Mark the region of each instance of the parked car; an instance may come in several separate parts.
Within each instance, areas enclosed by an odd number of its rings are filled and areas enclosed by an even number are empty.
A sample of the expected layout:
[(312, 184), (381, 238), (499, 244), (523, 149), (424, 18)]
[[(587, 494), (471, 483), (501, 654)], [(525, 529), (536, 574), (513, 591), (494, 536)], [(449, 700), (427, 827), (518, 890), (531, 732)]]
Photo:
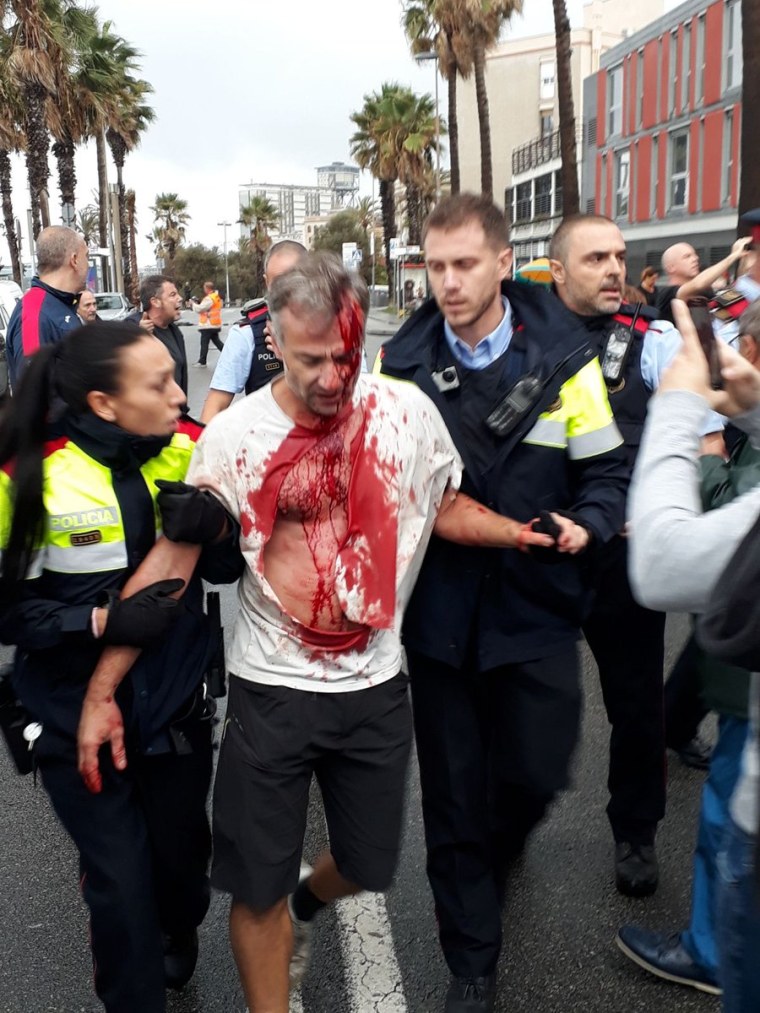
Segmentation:
[(13, 281), (9, 279), (0, 279), (0, 303), (4, 307), (6, 316), (9, 319), (17, 302), (22, 298), (23, 293), (21, 288)]
[(95, 294), (98, 317), (102, 320), (109, 321), (117, 321), (124, 320), (132, 311), (132, 307), (126, 297), (120, 293), (116, 292), (101, 292)]

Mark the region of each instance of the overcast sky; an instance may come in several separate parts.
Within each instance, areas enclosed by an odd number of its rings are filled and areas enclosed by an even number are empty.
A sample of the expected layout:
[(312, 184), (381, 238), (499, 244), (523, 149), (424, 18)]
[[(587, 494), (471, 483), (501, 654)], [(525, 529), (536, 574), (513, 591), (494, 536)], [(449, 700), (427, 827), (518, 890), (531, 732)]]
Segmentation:
[[(289, 0), (213, 0), (97, 0), (101, 16), (142, 53), (142, 75), (156, 88), (152, 100), (157, 116), (138, 149), (127, 158), (124, 182), (137, 193), (140, 264), (152, 260), (152, 249), (144, 236), (152, 229), (150, 206), (158, 192), (175, 192), (188, 201), (191, 217), (187, 239), (221, 247), (223, 231), (216, 222), (238, 218), (237, 186), (248, 181), (316, 184), (315, 166), (338, 160), (349, 161), (350, 114), (362, 106), (363, 95), (387, 81), (398, 81), (420, 92), (434, 90), (433, 63), (416, 64), (409, 54), (400, 23), (400, 0)], [(552, 0), (525, 0), (526, 15), (516, 19), (509, 33), (522, 36), (553, 30)], [(77, 207), (90, 202), (96, 178), (93, 146), (79, 152)], [(25, 234), (27, 199), (23, 163), (14, 164), (15, 212)], [(60, 205), (54, 161), (51, 156), (51, 212), (55, 221)], [(567, 0), (572, 25), (580, 24), (582, 0)], [(238, 226), (227, 231), (230, 245), (237, 239)], [(369, 176), (361, 186), (369, 194)]]

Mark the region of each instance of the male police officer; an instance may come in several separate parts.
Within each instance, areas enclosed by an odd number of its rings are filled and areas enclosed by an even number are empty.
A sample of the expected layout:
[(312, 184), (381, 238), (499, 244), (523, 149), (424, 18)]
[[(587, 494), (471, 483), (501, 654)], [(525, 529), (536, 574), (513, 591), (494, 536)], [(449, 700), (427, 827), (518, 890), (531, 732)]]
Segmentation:
[[(653, 840), (665, 807), (665, 750), (663, 709), (664, 615), (642, 607), (632, 598), (627, 575), (627, 544), (620, 534), (597, 553), (596, 596), (593, 612), (582, 627), (598, 665), (607, 714), (612, 727), (609, 772), (610, 801), (607, 810), (615, 841), (616, 884), (621, 893), (643, 897), (655, 891), (659, 875)], [(671, 323), (654, 320), (657, 312), (643, 305), (621, 305), (626, 269), (626, 245), (618, 226), (602, 216), (579, 215), (566, 218), (555, 234), (550, 245), (550, 265), (557, 295), (584, 325), (599, 355), (615, 419), (623, 435), (631, 469), (639, 447), (648, 401), (662, 371), (681, 345), (680, 336)]]
[(11, 387), (17, 385), (26, 360), (42, 346), (60, 341), (67, 332), (81, 325), (76, 309), (78, 294), (85, 284), (88, 270), (88, 249), (81, 236), (71, 229), (60, 226), (52, 226), (40, 231), (36, 247), (38, 275), (32, 280), (31, 287), (17, 304), (10, 318), (6, 339), (7, 357)]
[[(215, 369), (201, 417), (202, 423), (208, 423), (214, 416), (228, 407), (236, 394), (244, 390), (248, 394), (267, 384), (282, 372), (282, 362), (269, 347), (266, 339), (269, 314), (265, 300), (258, 300), (244, 309), (244, 319), (231, 327)], [(265, 264), (265, 283), (268, 289), (276, 278), (293, 268), (307, 252), (301, 243), (290, 240), (284, 240), (273, 245), (267, 253)]]
[(495, 970), (501, 943), (500, 893), (506, 863), (517, 854), (558, 790), (566, 785), (570, 757), (577, 738), (581, 702), (576, 642), (587, 599), (582, 567), (576, 558), (591, 542), (603, 544), (621, 528), (628, 470), (596, 357), (583, 326), (547, 290), (505, 282), (513, 262), (504, 215), (486, 198), (465, 194), (440, 201), (426, 222), (424, 240), (428, 274), (435, 299), (424, 304), (384, 348), (381, 372), (415, 382), (437, 405), (465, 463), (464, 489), (483, 503), (527, 523), (543, 512), (541, 523), (556, 539), (547, 565), (529, 556), (449, 545), (433, 537), (404, 620), (404, 638), (411, 677), (428, 855), (428, 873), (435, 900), (443, 952), (453, 976), (445, 1013), (473, 1013), (493, 1009)]

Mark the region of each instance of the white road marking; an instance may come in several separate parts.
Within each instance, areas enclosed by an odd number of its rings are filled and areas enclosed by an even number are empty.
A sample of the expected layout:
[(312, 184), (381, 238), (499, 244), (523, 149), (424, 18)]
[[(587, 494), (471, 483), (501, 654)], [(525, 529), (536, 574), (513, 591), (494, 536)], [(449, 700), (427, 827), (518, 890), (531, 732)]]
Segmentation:
[(405, 1013), (407, 1010), (399, 967), (394, 950), (391, 930), (384, 895), (376, 893), (363, 893), (356, 897), (342, 899), (336, 905), (336, 913), (341, 932), (349, 1006), (353, 1013)]

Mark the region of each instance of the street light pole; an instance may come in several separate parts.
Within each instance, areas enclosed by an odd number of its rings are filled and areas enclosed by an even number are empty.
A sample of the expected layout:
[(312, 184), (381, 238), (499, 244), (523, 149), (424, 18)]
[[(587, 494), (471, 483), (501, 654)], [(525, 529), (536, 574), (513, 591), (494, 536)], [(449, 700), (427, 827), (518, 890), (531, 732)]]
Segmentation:
[(227, 229), (232, 224), (226, 221), (216, 223), (224, 228), (224, 250), (225, 268), (226, 290), (226, 304), (228, 308), (230, 304), (230, 293), (229, 280), (228, 259), (227, 236)]
[(436, 190), (435, 188), (436, 201), (440, 201), (441, 191), (441, 161), (440, 138), (439, 95), (439, 72), (438, 56), (437, 52), (424, 52), (415, 54), (414, 59), (418, 62), (425, 62), (431, 60), (435, 60), (435, 110), (436, 132)]

